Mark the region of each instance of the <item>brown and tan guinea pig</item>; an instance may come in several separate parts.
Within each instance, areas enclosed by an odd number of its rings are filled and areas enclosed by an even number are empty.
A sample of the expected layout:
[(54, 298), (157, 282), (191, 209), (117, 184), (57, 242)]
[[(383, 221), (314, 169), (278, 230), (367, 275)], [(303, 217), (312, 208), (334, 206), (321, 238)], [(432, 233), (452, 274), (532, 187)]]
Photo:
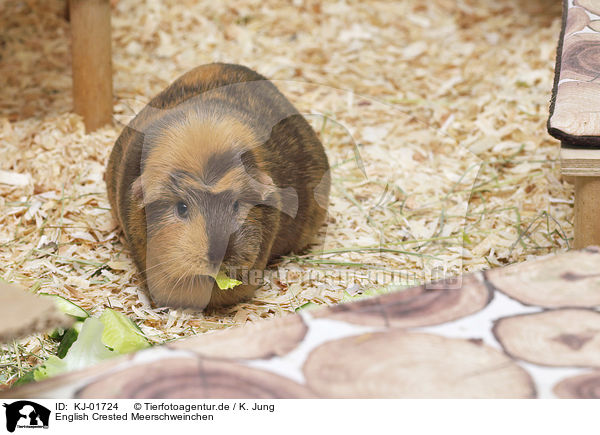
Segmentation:
[[(105, 177), (109, 198), (114, 216), (121, 226), (131, 253), (154, 303), (161, 306), (203, 308), (231, 304), (251, 297), (260, 284), (260, 276), (271, 259), (307, 247), (325, 220), (330, 186), (329, 164), (323, 147), (310, 125), (272, 83), (257, 73), (243, 66), (217, 63), (198, 67), (183, 75), (149, 102), (120, 134), (111, 153)], [(233, 289), (219, 290), (213, 277), (223, 267), (230, 277), (245, 282)], [(249, 276), (258, 277), (258, 282), (248, 282)]]

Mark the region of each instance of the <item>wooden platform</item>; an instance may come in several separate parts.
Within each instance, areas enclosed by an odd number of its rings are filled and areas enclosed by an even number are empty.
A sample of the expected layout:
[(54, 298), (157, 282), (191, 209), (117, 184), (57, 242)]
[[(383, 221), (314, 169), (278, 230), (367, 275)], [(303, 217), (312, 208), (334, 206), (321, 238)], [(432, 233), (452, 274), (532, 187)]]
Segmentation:
[(555, 79), (548, 124), (548, 132), (561, 141), (561, 163), (563, 175), (573, 177), (575, 181), (575, 247), (580, 248), (590, 245), (600, 245), (600, 74), (600, 0), (563, 0), (563, 26), (558, 46)]
[(434, 290), (418, 287), (370, 299), (310, 311), (186, 339), (113, 360), (92, 368), (1, 393), (0, 398), (308, 398), (316, 397), (341, 398), (567, 398), (600, 397), (600, 248), (591, 248), (556, 255), (487, 272), (462, 276), (459, 286), (437, 283)]
[(600, 150), (564, 148), (561, 148), (561, 152), (560, 156), (561, 160), (561, 171), (564, 176), (590, 176), (595, 177), (600, 176)]

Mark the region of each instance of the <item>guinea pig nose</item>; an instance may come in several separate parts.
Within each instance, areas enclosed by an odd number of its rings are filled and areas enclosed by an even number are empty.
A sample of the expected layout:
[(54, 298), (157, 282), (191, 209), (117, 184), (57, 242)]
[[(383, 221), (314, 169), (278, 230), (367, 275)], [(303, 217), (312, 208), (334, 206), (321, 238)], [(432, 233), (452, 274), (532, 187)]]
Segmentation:
[(211, 266), (218, 268), (224, 257), (227, 249), (227, 240), (222, 240), (216, 239), (218, 240), (211, 240), (208, 252), (208, 260)]

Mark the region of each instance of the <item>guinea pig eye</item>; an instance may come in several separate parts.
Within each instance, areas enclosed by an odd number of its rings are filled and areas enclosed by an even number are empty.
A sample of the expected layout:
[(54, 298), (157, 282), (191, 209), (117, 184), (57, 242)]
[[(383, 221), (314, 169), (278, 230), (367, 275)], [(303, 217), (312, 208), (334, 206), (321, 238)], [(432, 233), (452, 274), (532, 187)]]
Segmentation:
[(236, 200), (233, 204), (233, 210), (234, 212), (238, 212), (240, 204), (239, 200)]
[(181, 218), (186, 218), (188, 214), (189, 210), (188, 209), (188, 205), (184, 202), (181, 201), (176, 204), (176, 211), (177, 215)]

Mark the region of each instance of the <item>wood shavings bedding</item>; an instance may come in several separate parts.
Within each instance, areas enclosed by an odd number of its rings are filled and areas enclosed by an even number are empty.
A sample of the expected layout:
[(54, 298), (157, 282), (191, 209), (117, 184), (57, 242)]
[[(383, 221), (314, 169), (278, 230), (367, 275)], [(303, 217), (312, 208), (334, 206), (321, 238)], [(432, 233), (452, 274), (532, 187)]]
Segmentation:
[[(393, 275), (406, 285), (520, 261), (567, 248), (572, 234), (572, 188), (559, 176), (558, 143), (546, 134), (545, 127), (560, 20), (560, 5), (537, 0), (523, 4), (513, 0), (447, 0), (388, 2), (255, 1), (225, 2), (119, 0), (112, 14), (115, 124), (85, 136), (81, 118), (71, 113), (69, 27), (63, 17), (64, 3), (60, 0), (8, 0), (0, 4), (1, 49), (0, 152), (0, 278), (38, 290), (62, 295), (94, 314), (111, 305), (133, 318), (154, 344), (289, 312), (308, 303), (331, 304), (341, 301), (347, 288), (365, 290), (382, 287)], [(254, 300), (216, 313), (198, 313), (151, 307), (110, 214), (102, 175), (110, 150), (124, 123), (153, 96), (179, 75), (195, 66), (217, 60), (244, 64), (272, 79), (308, 119), (320, 135), (334, 169), (328, 226), (312, 250), (283, 259), (271, 268), (272, 274)], [(0, 383), (9, 383), (29, 367), (40, 362), (53, 348), (53, 343), (40, 334), (2, 348), (0, 355)]]

